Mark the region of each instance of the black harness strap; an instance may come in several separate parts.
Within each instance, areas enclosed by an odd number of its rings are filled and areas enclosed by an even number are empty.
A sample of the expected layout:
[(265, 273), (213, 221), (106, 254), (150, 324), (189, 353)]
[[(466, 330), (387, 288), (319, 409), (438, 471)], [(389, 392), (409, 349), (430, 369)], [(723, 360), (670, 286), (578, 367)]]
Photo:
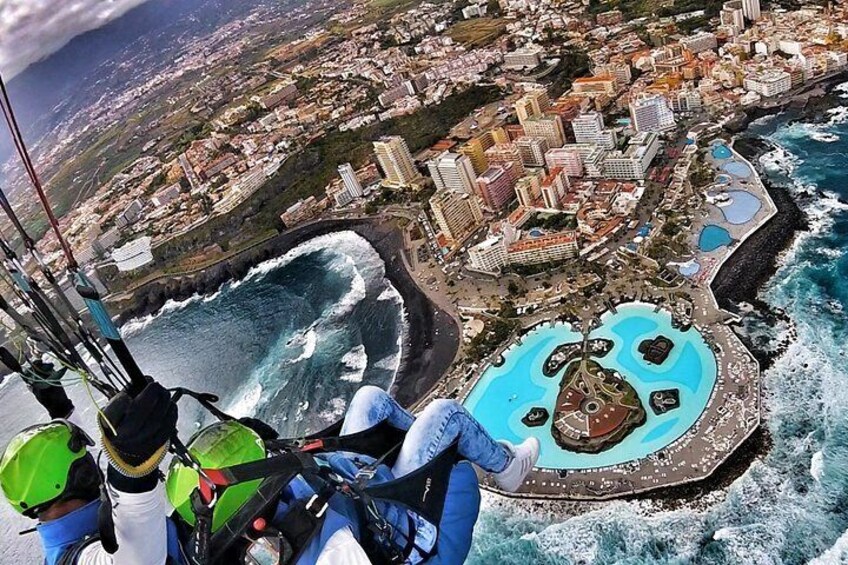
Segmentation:
[(288, 452), (268, 458), (220, 469), (204, 469), (204, 473), (215, 485), (223, 487), (278, 475), (284, 475), (293, 478), (299, 474), (317, 471), (318, 466), (311, 454), (299, 452)]
[(288, 450), (303, 451), (311, 453), (325, 453), (343, 451), (364, 455), (381, 460), (390, 466), (395, 462), (397, 452), (391, 452), (392, 448), (401, 444), (405, 438), (407, 432), (394, 427), (387, 422), (382, 422), (370, 428), (357, 433), (343, 436), (338, 435), (341, 431), (342, 421), (318, 434), (298, 439), (291, 439), (271, 440), (266, 442), (266, 446), (271, 450)]

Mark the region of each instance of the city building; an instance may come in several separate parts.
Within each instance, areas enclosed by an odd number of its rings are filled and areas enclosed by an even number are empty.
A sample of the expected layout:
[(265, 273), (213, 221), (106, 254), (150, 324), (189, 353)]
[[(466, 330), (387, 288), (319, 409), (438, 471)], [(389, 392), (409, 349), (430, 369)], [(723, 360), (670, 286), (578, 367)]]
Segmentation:
[(420, 176), (416, 168), (408, 147), (404, 139), (398, 136), (383, 137), (373, 143), (376, 157), (385, 176), (384, 185), (391, 188), (400, 188), (413, 186)]
[(180, 198), (181, 188), (179, 181), (159, 190), (151, 198), (151, 203), (156, 208), (161, 208)]
[(504, 59), (503, 68), (511, 70), (517, 70), (532, 69), (540, 65), (544, 54), (544, 49), (540, 46), (534, 44), (530, 44), (504, 55)]
[(659, 135), (652, 132), (642, 132), (631, 138), (625, 151), (613, 151), (608, 153), (603, 161), (603, 176), (611, 179), (634, 180), (641, 180), (646, 178), (648, 169), (659, 151)]
[(551, 107), (551, 103), (547, 91), (541, 88), (529, 91), (514, 104), (519, 122), (523, 125), (529, 119), (543, 116), (546, 111)]
[(523, 239), (508, 245), (507, 250), (507, 261), (511, 264), (531, 265), (558, 262), (573, 258), (578, 255), (579, 250), (577, 233), (573, 231), (565, 231), (534, 238)]
[(615, 77), (605, 74), (592, 77), (581, 77), (574, 80), (572, 84), (572, 88), (573, 94), (580, 96), (590, 96), (605, 95), (611, 97), (615, 96), (617, 89), (617, 85)]
[(649, 94), (643, 93), (630, 103), (630, 110), (632, 125), (637, 132), (663, 132), (673, 129), (676, 125), (673, 111), (670, 107), (666, 98), (658, 94)]
[(547, 176), (542, 180), (540, 189), (544, 208), (558, 211), (562, 209), (562, 201), (565, 196), (570, 185), (568, 178), (563, 169), (559, 168), (553, 168)]
[(428, 169), (438, 191), (449, 190), (462, 192), (468, 194), (474, 194), (476, 175), (471, 160), (468, 156), (450, 152), (445, 152), (427, 163)]
[(515, 191), (520, 207), (528, 209), (536, 208), (541, 196), (541, 182), (538, 175), (532, 174), (519, 179), (515, 186)]
[(496, 142), (492, 132), (487, 132), (468, 141), (459, 148), (459, 153), (470, 157), (475, 174), (480, 175), (487, 169), (489, 165), (485, 155), (486, 150), (494, 146)]
[(476, 195), (450, 190), (440, 190), (430, 200), (431, 209), (435, 220), (445, 238), (452, 244), (460, 241), (469, 235), (482, 223), (483, 217)]
[(604, 165), (608, 152), (604, 147), (597, 145), (591, 146), (591, 149), (587, 152), (581, 154), (585, 175), (590, 178), (599, 178), (604, 176)]
[(528, 119), (523, 123), (525, 134), (530, 137), (541, 138), (545, 139), (549, 148), (561, 148), (565, 143), (565, 133), (561, 119), (558, 115), (535, 116)]
[(524, 167), (545, 167), (545, 155), (549, 148), (547, 140), (539, 137), (529, 137), (525, 136), (515, 141), (514, 146), (519, 150)]
[(597, 67), (592, 71), (595, 76), (611, 76), (615, 79), (617, 88), (622, 88), (629, 84), (632, 80), (632, 71), (630, 65), (624, 61), (615, 61)]
[(144, 206), (144, 203), (139, 199), (134, 199), (127, 207), (116, 219), (115, 224), (118, 228), (122, 228), (134, 223), (141, 219)]
[(477, 178), (477, 182), (478, 192), (485, 205), (490, 209), (497, 212), (503, 211), (506, 207), (515, 197), (514, 185), (515, 180), (511, 169), (515, 167), (511, 162), (500, 166), (491, 167)]
[(574, 133), (575, 140), (577, 144), (589, 144), (598, 145), (608, 149), (613, 149), (616, 145), (616, 136), (614, 131), (605, 129), (602, 114), (595, 111), (579, 114), (571, 123), (572, 129)]
[(494, 146), (485, 152), (486, 158), (490, 166), (502, 165), (508, 163), (512, 163), (515, 165), (514, 172), (516, 178), (524, 175), (525, 171), (521, 151), (512, 143), (503, 144), (499, 143)]
[(743, 0), (743, 13), (745, 17), (750, 21), (754, 22), (760, 19), (761, 15), (761, 11), (760, 0)]
[(742, 0), (731, 0), (724, 3), (720, 15), (720, 21), (722, 25), (732, 29), (736, 36), (745, 29), (744, 13)]
[(354, 199), (352, 195), (348, 190), (344, 183), (339, 180), (337, 180), (329, 184), (326, 190), (327, 197), (334, 201), (336, 207), (344, 207), (351, 203)]
[(686, 49), (693, 54), (695, 54), (710, 50), (715, 50), (717, 47), (717, 38), (715, 34), (707, 31), (702, 31), (692, 35), (681, 39), (680, 44)]
[(129, 242), (120, 248), (113, 249), (111, 257), (120, 272), (127, 272), (135, 270), (153, 262), (154, 260), (151, 249), (151, 238), (148, 236), (144, 236)]
[(605, 12), (601, 13), (596, 16), (596, 21), (599, 26), (608, 26), (606, 27), (617, 25), (622, 23), (623, 19), (623, 13), (619, 10), (612, 10)]
[(315, 217), (323, 210), (322, 204), (313, 195), (305, 199), (301, 199), (282, 213), (280, 217), (287, 229)]
[(787, 72), (775, 69), (770, 69), (759, 73), (748, 75), (744, 80), (743, 85), (746, 90), (757, 93), (765, 97), (773, 97), (788, 91), (792, 88), (792, 84), (791, 75)]
[(294, 100), (297, 96), (298, 90), (295, 82), (287, 82), (276, 86), (269, 92), (263, 96), (259, 96), (253, 97), (253, 100), (259, 103), (265, 110), (273, 110), (282, 104)]
[(503, 236), (491, 237), (476, 245), (468, 249), (469, 259), (469, 268), (485, 273), (492, 274), (497, 274), (508, 264), (507, 251)]
[(338, 167), (338, 171), (341, 177), (344, 186), (353, 199), (363, 197), (364, 191), (360, 182), (352, 165), (348, 162), (343, 164)]
[(546, 165), (549, 169), (558, 168), (562, 168), (569, 177), (579, 177), (583, 176), (583, 165), (581, 156), (579, 151), (568, 148), (550, 149), (545, 155), (545, 161)]

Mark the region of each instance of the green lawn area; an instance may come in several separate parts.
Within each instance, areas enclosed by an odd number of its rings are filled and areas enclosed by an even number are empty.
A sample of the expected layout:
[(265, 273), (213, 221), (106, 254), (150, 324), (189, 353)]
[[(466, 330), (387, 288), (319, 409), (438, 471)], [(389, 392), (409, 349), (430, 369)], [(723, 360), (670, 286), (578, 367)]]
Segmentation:
[(506, 26), (505, 20), (498, 18), (477, 18), (469, 20), (461, 21), (449, 28), (446, 33), (456, 42), (460, 43), (469, 48), (476, 48), (485, 46), (493, 42), (505, 32)]

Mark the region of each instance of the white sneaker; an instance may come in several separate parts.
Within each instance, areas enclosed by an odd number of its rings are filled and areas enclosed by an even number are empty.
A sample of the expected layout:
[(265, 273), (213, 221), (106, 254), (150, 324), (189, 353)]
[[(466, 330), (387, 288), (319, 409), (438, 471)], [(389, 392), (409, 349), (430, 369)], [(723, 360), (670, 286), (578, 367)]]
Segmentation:
[(506, 441), (498, 442), (503, 445), (512, 453), (513, 457), (509, 464), (502, 472), (494, 474), (495, 481), (500, 489), (509, 492), (515, 492), (520, 488), (529, 472), (531, 471), (538, 460), (540, 453), (540, 445), (539, 440), (534, 437), (530, 437), (520, 444), (516, 446)]

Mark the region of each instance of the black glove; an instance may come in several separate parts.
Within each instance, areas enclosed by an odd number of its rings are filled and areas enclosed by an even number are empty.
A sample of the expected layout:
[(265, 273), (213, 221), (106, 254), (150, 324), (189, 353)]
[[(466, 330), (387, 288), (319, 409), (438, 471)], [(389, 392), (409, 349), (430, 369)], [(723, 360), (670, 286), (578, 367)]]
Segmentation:
[(74, 404), (68, 397), (62, 385), (61, 379), (67, 369), (56, 371), (54, 365), (37, 360), (30, 361), (26, 367), (22, 367), (18, 361), (17, 357), (4, 347), (0, 347), (0, 361), (12, 371), (20, 374), (25, 383), (36, 399), (47, 411), (51, 419), (67, 419), (74, 412)]
[(127, 392), (121, 392), (112, 399), (98, 419), (102, 435), (103, 448), (109, 459), (108, 480), (114, 486), (123, 492), (145, 492), (156, 486), (158, 467), (167, 454), (171, 437), (175, 436), (178, 413), (177, 405), (171, 400), (171, 394), (157, 383), (151, 380), (138, 396), (132, 398)]

